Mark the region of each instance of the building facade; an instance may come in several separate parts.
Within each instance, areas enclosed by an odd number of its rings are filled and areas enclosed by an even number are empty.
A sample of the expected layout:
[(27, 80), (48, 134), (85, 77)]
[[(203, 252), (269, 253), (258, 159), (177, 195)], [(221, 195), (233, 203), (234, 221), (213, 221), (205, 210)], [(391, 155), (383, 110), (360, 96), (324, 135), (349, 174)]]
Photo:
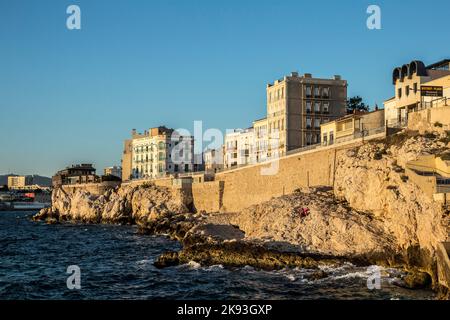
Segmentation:
[(347, 85), (347, 80), (342, 80), (340, 76), (335, 76), (331, 79), (325, 79), (313, 78), (311, 74), (306, 74), (301, 76), (296, 72), (292, 72), (290, 75), (267, 85), (267, 121), (268, 137), (269, 141), (267, 143), (269, 147), (268, 156), (271, 157), (274, 152), (281, 156), (285, 155), (288, 151), (314, 144), (320, 143), (320, 125), (346, 115)]
[(124, 143), (124, 151), (122, 161), (124, 168), (122, 176), (124, 180), (137, 179), (148, 179), (161, 178), (171, 174), (185, 173), (195, 171), (196, 167), (194, 159), (194, 140), (192, 136), (182, 136), (176, 130), (162, 127), (153, 128), (143, 133), (137, 133), (135, 129), (132, 132), (132, 138)]
[(239, 136), (242, 130), (236, 129), (232, 132), (230, 132), (225, 135), (223, 151), (224, 168), (230, 168), (237, 167), (238, 165), (238, 146)]
[[(394, 97), (384, 102), (386, 120), (389, 126), (406, 126), (408, 118), (408, 114), (421, 110), (447, 104), (447, 99), (450, 98), (450, 90), (449, 86), (450, 80), (450, 58), (427, 66), (421, 61), (416, 60), (402, 66), (394, 69), (392, 75), (392, 82), (394, 86), (395, 93)], [(433, 96), (426, 93), (426, 87), (443, 87), (442, 96)]]
[(268, 123), (267, 118), (263, 118), (253, 122), (254, 134), (254, 141), (255, 145), (254, 149), (255, 155), (255, 162), (265, 162), (268, 158), (268, 149), (269, 151), (268, 145), (269, 141), (268, 136)]
[(206, 172), (216, 172), (222, 170), (224, 166), (223, 165), (224, 162), (223, 157), (223, 148), (218, 148), (220, 149), (208, 149), (204, 151), (203, 156), (203, 160)]
[(349, 140), (366, 136), (377, 132), (377, 129), (381, 134), (385, 129), (385, 115), (384, 110), (376, 110), (372, 112), (355, 112), (355, 113), (321, 125), (321, 145), (326, 146), (331, 145)]
[(73, 165), (62, 170), (57, 172), (52, 178), (53, 187), (58, 187), (62, 185), (73, 184), (78, 184), (93, 183), (100, 182), (100, 177), (96, 175), (96, 170), (92, 164), (76, 164), (78, 165)]
[(32, 186), (33, 184), (33, 180), (32, 176), (9, 176), (8, 179), (8, 188), (11, 189), (24, 189), (28, 186)]
[(122, 168), (117, 166), (112, 166), (104, 169), (104, 176), (112, 176), (120, 178), (122, 177)]

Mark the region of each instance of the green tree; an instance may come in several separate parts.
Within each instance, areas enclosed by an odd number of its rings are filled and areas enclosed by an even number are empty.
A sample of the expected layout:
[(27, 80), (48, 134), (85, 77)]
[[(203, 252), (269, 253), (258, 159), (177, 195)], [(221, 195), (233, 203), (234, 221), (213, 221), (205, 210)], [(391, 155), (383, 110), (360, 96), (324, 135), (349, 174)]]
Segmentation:
[(364, 103), (362, 98), (359, 96), (354, 96), (356, 97), (351, 97), (351, 98), (347, 100), (347, 113), (350, 114), (354, 112), (355, 110), (358, 111), (369, 111), (369, 106)]

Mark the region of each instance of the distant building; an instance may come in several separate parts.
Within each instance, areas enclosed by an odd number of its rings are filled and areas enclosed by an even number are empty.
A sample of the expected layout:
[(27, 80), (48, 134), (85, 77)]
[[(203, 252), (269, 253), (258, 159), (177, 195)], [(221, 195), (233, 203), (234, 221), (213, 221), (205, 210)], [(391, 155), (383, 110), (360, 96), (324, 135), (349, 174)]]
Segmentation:
[(24, 189), (25, 187), (33, 185), (33, 180), (32, 176), (9, 176), (8, 179), (8, 188), (11, 189)]
[(268, 145), (269, 141), (268, 136), (268, 123), (267, 118), (263, 118), (253, 122), (255, 148), (254, 146), (255, 158), (256, 162), (265, 162), (268, 158), (268, 149), (269, 151)]
[(122, 177), (121, 175), (122, 181), (127, 181), (132, 179), (132, 162), (133, 154), (132, 149), (133, 151), (132, 143), (132, 139), (129, 139), (124, 141), (124, 150), (122, 156), (121, 165), (122, 163)]
[(164, 177), (170, 174), (176, 174), (196, 171), (198, 169), (194, 157), (194, 138), (191, 136), (182, 136), (177, 131), (162, 126), (145, 131), (141, 134), (133, 130), (131, 139), (125, 141), (122, 162), (123, 173), (122, 174), (123, 180), (137, 179), (146, 178), (150, 179)]
[(122, 168), (117, 166), (112, 166), (104, 169), (104, 176), (114, 176), (120, 178), (122, 178)]
[(221, 148), (217, 149), (209, 149), (203, 152), (203, 160), (205, 168), (205, 171), (210, 172), (215, 172), (219, 170), (223, 169), (223, 150), (224, 149)]
[(353, 139), (366, 136), (373, 133), (376, 130), (384, 131), (385, 120), (384, 115), (384, 110), (376, 110), (372, 112), (355, 112), (354, 114), (348, 115), (330, 122), (321, 125), (321, 142), (323, 146), (331, 145)]
[(100, 181), (100, 177), (96, 176), (96, 170), (92, 164), (76, 164), (78, 165), (73, 165), (62, 170), (57, 172), (52, 178), (52, 182), (54, 187), (58, 187), (62, 185), (72, 184), (76, 184), (95, 183)]
[(238, 166), (242, 166), (251, 164), (256, 163), (255, 140), (255, 134), (253, 128), (246, 129), (237, 129), (225, 135), (224, 156), (224, 168), (232, 168)]
[(225, 134), (223, 153), (224, 167), (227, 168), (237, 167), (238, 163), (238, 145), (239, 135), (241, 131), (236, 129), (232, 132)]
[[(447, 99), (450, 99), (450, 58), (427, 66), (421, 61), (416, 60), (402, 66), (394, 69), (392, 75), (392, 83), (394, 86), (395, 96), (389, 99), (384, 102), (385, 116), (388, 125), (393, 126), (406, 126), (409, 114), (424, 109), (450, 105)], [(440, 86), (442, 91), (435, 90)]]

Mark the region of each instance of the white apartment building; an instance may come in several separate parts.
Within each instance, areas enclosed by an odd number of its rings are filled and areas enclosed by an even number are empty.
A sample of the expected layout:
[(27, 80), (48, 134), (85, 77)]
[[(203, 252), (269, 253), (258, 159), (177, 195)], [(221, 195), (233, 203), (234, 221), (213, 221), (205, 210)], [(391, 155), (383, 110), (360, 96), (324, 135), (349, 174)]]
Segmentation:
[(208, 149), (204, 151), (203, 155), (203, 159), (205, 167), (205, 171), (210, 172), (215, 172), (219, 170), (223, 169), (223, 165), (224, 161), (223, 156), (223, 148), (219, 148), (221, 149)]
[(137, 134), (134, 129), (132, 136), (131, 145), (132, 154), (131, 159), (131, 173), (133, 179), (148, 178), (160, 178), (172, 174), (191, 172), (195, 171), (194, 158), (194, 138), (191, 136), (182, 136), (177, 131), (163, 127), (149, 129), (151, 131), (146, 131), (142, 134)]
[(231, 168), (256, 163), (255, 134), (253, 127), (246, 129), (236, 129), (232, 132), (225, 134), (224, 152), (224, 168)]

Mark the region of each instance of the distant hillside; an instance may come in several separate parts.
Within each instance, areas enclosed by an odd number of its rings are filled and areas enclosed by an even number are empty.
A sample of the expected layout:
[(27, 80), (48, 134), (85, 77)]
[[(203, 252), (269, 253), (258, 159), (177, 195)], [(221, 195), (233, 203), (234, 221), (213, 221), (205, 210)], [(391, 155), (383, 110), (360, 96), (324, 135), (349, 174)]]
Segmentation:
[[(33, 183), (42, 186), (51, 186), (52, 182), (51, 178), (46, 177), (37, 175), (33, 175)], [(5, 175), (0, 175), (0, 186), (3, 185), (7, 185), (9, 176), (16, 176), (16, 174), (9, 174)]]

